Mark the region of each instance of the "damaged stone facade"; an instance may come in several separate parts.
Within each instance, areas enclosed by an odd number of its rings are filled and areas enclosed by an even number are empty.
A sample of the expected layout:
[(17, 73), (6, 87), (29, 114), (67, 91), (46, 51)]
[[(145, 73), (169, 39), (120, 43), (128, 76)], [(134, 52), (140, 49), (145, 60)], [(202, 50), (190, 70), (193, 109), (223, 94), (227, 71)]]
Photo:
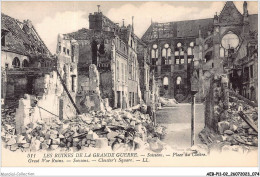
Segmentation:
[[(201, 40), (201, 43), (204, 48), (203, 55), (205, 59), (205, 63), (203, 63), (203, 81), (204, 89), (203, 94), (206, 95), (208, 90), (210, 76), (214, 73), (225, 73), (230, 81), (229, 88), (250, 99), (253, 101), (257, 101), (257, 92), (255, 89), (257, 86), (257, 61), (254, 59), (257, 55), (256, 38), (258, 31), (257, 25), (258, 23), (258, 19), (257, 14), (248, 14), (247, 4), (246, 0), (243, 5), (243, 15), (239, 12), (233, 2), (229, 1), (225, 5), (223, 9), (220, 14), (214, 16), (214, 29), (211, 35), (210, 35), (205, 39)], [(252, 71), (252, 74), (250, 76), (249, 67)], [(248, 52), (251, 48), (251, 53)], [(250, 77), (250, 83), (248, 82)]]
[(18, 100), (25, 94), (30, 94), (41, 95), (41, 91), (36, 89), (37, 85), (35, 85), (37, 78), (45, 76), (43, 75), (51, 70), (48, 68), (55, 66), (54, 58), (49, 51), (35, 29), (30, 20), (25, 20), (23, 23), (2, 13), (1, 18), (2, 26), (1, 31), (1, 64), (2, 74), (1, 85), (2, 83), (1, 97), (6, 105), (11, 105), (17, 107)]
[[(69, 93), (74, 103), (76, 99), (77, 83), (77, 67), (78, 57), (73, 53), (78, 53), (78, 45), (73, 41), (66, 41), (60, 35), (58, 38), (58, 44), (66, 49), (65, 52), (57, 52), (57, 56), (52, 56), (47, 48), (37, 33), (29, 20), (23, 22), (23, 23), (6, 15), (2, 14), (2, 77), (2, 102), (4, 109), (15, 109), (16, 129), (17, 133), (24, 133), (24, 126), (30, 123), (34, 123), (39, 120), (47, 122), (52, 118), (61, 119), (65, 119), (75, 117), (76, 111), (74, 106), (69, 98), (68, 93)], [(66, 85), (68, 92), (63, 87), (62, 81)]]
[(139, 64), (140, 78), (139, 77), (140, 83), (140, 87), (142, 94), (142, 98), (145, 103), (148, 104), (150, 103), (150, 97), (151, 93), (150, 88), (150, 57), (148, 49), (146, 44), (142, 42), (138, 37), (137, 39), (137, 56)]
[[(193, 59), (197, 61), (197, 67), (200, 84), (200, 89), (196, 96), (197, 101), (203, 101), (209, 90), (209, 84), (212, 73), (227, 73), (231, 83), (230, 88), (236, 89), (237, 85), (233, 83), (249, 76), (250, 80), (248, 83), (245, 78), (243, 82), (243, 87), (239, 88), (239, 92), (251, 99), (256, 101), (257, 95), (256, 80), (257, 72), (256, 68), (257, 44), (255, 36), (257, 36), (257, 14), (249, 14), (247, 8), (247, 3), (245, 2), (243, 8), (243, 14), (240, 13), (232, 1), (227, 1), (219, 16), (216, 14), (213, 18), (185, 21), (162, 23), (153, 22), (142, 37), (142, 39), (149, 47), (151, 59), (151, 69), (155, 70), (156, 79), (160, 85), (160, 95), (167, 95), (171, 97), (175, 97), (177, 101), (187, 101), (190, 88), (190, 64)], [(240, 76), (236, 76), (238, 70), (243, 67), (243, 72)], [(248, 72), (248, 66), (254, 74), (249, 75)], [(254, 54), (248, 53), (250, 47)], [(240, 63), (233, 62), (240, 60)]]
[(229, 97), (228, 80), (227, 75), (223, 75), (219, 76), (220, 75), (214, 75), (216, 76), (211, 78), (211, 82), (209, 92), (207, 96), (205, 102), (205, 127), (207, 127), (217, 132), (217, 126), (218, 122), (225, 120), (229, 117), (227, 112), (229, 107)]
[(66, 38), (72, 40), (76, 40), (79, 45), (79, 50), (78, 55), (79, 59), (78, 64), (78, 98), (81, 99), (79, 95), (89, 95), (89, 84), (91, 80), (89, 70), (91, 64), (95, 64), (99, 73), (99, 82), (100, 95), (102, 99), (108, 99), (109, 106), (113, 108), (121, 108), (123, 109), (134, 106), (140, 103), (142, 99), (142, 94), (139, 81), (140, 76), (139, 67), (139, 62), (137, 58), (137, 38), (134, 32), (133, 26), (129, 25), (127, 27), (123, 25), (121, 27), (110, 20), (101, 13), (103, 12), (97, 12), (89, 15), (90, 29), (81, 29), (75, 32), (62, 35)]
[[(58, 35), (56, 56), (45, 59), (40, 55), (35, 58), (30, 59), (29, 66), (18, 67), (18, 60), (15, 59), (13, 67), (2, 70), (2, 84), (6, 84), (7, 88), (3, 89), (2, 94), (12, 96), (11, 91), (16, 92), (15, 96), (19, 95), (15, 101), (16, 105), (6, 104), (2, 105), (2, 120), (1, 137), (4, 143), (4, 147), (12, 151), (31, 152), (60, 149), (62, 151), (72, 150), (77, 151), (86, 148), (104, 148), (115, 151), (146, 150), (157, 153), (168, 149), (167, 145), (159, 140), (165, 135), (165, 127), (157, 125), (148, 113), (145, 105), (138, 105), (142, 99), (139, 80), (140, 76), (137, 55), (137, 47), (136, 36), (131, 32), (132, 26), (127, 27), (122, 27), (126, 38), (122, 39), (122, 36), (116, 35), (112, 32), (93, 30), (80, 30), (81, 35), (90, 34), (91, 38), (78, 39), (78, 33)], [(149, 78), (147, 71), (146, 82), (151, 94), (147, 95), (146, 101), (151, 100), (151, 104), (155, 105), (158, 100), (158, 91), (153, 73)], [(12, 82), (16, 84), (14, 89), (10, 89)], [(125, 110), (117, 109), (112, 110), (112, 108), (129, 108)], [(146, 70), (149, 71), (148, 65), (143, 63)], [(51, 60), (51, 64), (45, 65)], [(5, 66), (2, 62), (2, 69)], [(140, 49), (139, 53), (144, 51)]]
[(247, 153), (257, 149), (258, 143), (258, 116), (257, 105), (246, 98), (233, 91), (228, 88), (228, 84), (229, 80), (227, 75), (220, 75), (216, 74), (211, 78), (211, 82), (209, 92), (206, 98), (205, 111), (205, 128), (200, 132), (199, 136), (202, 142), (208, 146), (210, 152), (227, 152), (234, 151), (246, 154)]

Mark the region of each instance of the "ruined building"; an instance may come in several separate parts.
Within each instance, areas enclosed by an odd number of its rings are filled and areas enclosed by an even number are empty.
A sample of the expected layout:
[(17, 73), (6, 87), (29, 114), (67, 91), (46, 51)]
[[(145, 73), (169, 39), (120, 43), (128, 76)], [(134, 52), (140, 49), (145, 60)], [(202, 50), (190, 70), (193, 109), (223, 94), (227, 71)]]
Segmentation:
[(1, 21), (2, 25), (1, 30), (1, 57), (2, 79), (1, 86), (2, 84), (1, 97), (5, 102), (5, 103), (17, 101), (20, 98), (26, 93), (31, 94), (36, 94), (40, 92), (42, 88), (39, 86), (36, 80), (44, 74), (50, 71), (49, 68), (54, 65), (54, 59), (42, 40), (36, 31), (32, 24), (30, 20), (25, 20), (23, 23), (2, 13), (1, 16)]
[(2, 88), (1, 93), (3, 109), (16, 109), (16, 123), (17, 131), (25, 131), (20, 128), (31, 120), (35, 121), (40, 120), (49, 120), (54, 117), (61, 119), (66, 118), (75, 117), (77, 111), (73, 103), (76, 97), (77, 83), (77, 57), (72, 54), (70, 50), (77, 52), (78, 46), (75, 41), (71, 41), (62, 43), (63, 46), (66, 46), (66, 51), (57, 55), (59, 56), (53, 56), (48, 49), (29, 20), (21, 22), (4, 14), (1, 15), (2, 28), (1, 41), (2, 47), (2, 51), (1, 55), (2, 59), (1, 63), (2, 73)]
[[(252, 100), (257, 100), (257, 36), (258, 30), (257, 25), (258, 21), (257, 14), (249, 15), (247, 8), (247, 2), (244, 2), (243, 14), (240, 13), (232, 1), (227, 1), (219, 16), (216, 14), (213, 18), (172, 22), (166, 23), (152, 23), (143, 36), (142, 39), (148, 46), (151, 59), (151, 67), (155, 72), (157, 80), (160, 86), (160, 95), (163, 96), (175, 97), (178, 101), (185, 101), (189, 97), (190, 91), (190, 85), (191, 61), (194, 61), (195, 68), (198, 70), (200, 90), (197, 96), (197, 100), (203, 100), (207, 92), (209, 85), (209, 79), (212, 74), (216, 72), (229, 74), (229, 78), (231, 82), (230, 88), (234, 89), (238, 88), (239, 92)], [(240, 80), (242, 83), (236, 82)]]
[[(67, 41), (75, 40), (78, 45), (78, 52), (73, 55), (78, 55), (78, 62), (77, 67), (78, 71), (77, 86), (78, 98), (77, 102), (79, 105), (83, 102), (82, 97), (85, 99), (91, 98), (96, 91), (93, 89), (91, 83), (94, 78), (90, 78), (89, 68), (91, 64), (96, 64), (99, 74), (98, 78), (100, 94), (102, 99), (108, 99), (109, 106), (113, 108), (124, 108), (131, 107), (141, 102), (141, 91), (139, 85), (139, 77), (140, 77), (138, 60), (137, 57), (137, 49), (138, 45), (136, 36), (134, 33), (134, 29), (133, 25), (124, 26), (124, 24), (120, 26), (109, 19), (100, 12), (96, 12), (89, 15), (89, 29), (84, 28), (72, 33), (60, 35), (63, 40), (69, 40)], [(63, 50), (63, 46), (58, 44), (58, 52), (63, 53), (68, 49)]]

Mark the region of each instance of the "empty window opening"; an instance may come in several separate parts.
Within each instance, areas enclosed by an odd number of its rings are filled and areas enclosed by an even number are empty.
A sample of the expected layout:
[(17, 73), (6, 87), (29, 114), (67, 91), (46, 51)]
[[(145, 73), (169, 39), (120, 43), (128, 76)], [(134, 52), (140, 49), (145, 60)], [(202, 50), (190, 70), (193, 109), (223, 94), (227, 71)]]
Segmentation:
[(164, 89), (166, 89), (167, 91), (169, 83), (168, 77), (164, 77), (163, 79), (163, 83)]
[(25, 59), (24, 61), (23, 59), (22, 67), (29, 67), (29, 62)]
[(20, 62), (19, 58), (15, 57), (12, 63), (12, 66), (15, 68), (19, 68), (20, 66)]
[(76, 88), (76, 75), (72, 75), (71, 77), (72, 81), (71, 84), (71, 88), (72, 92), (75, 92)]
[(6, 37), (2, 32), (1, 39), (1, 46), (5, 46), (6, 44)]
[(182, 79), (179, 75), (176, 80), (176, 85), (177, 89), (180, 89), (181, 81), (182, 83)]

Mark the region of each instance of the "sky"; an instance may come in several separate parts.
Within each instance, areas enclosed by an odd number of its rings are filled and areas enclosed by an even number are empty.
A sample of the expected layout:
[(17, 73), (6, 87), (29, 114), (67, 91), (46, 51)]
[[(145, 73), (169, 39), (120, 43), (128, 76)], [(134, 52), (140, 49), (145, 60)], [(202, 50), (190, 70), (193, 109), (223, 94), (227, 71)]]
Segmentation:
[[(76, 1), (72, 2), (64, 1), (65, 2), (55, 1), (51, 2), (47, 1), (37, 2), (33, 1), (23, 2), (2, 2), (2, 12), (21, 21), (28, 19), (31, 20), (38, 33), (51, 52), (54, 54), (56, 50), (57, 37), (59, 33), (63, 34), (72, 32), (84, 28), (89, 28), (88, 16), (89, 14), (97, 11), (97, 5), (101, 5), (100, 10), (101, 8), (102, 13), (116, 23), (122, 24), (122, 19), (125, 19), (125, 24), (132, 24), (132, 16), (134, 16), (134, 29), (137, 36), (142, 37), (142, 36), (150, 25), (151, 21), (156, 22), (164, 22), (199, 19), (206, 18), (213, 18), (215, 13), (219, 14), (224, 6), (225, 2), (223, 1), (212, 1), (208, 2), (204, 1), (198, 2), (200, 1), (185, 2), (175, 1), (155, 2), (151, 1), (137, 2), (122, 1), (112, 2), (105, 1), (99, 2), (100, 1), (85, 2), (81, 1), (77, 2)], [(257, 2), (249, 1), (248, 4), (248, 8), (249, 14), (258, 14), (258, 6)], [(235, 5), (242, 14), (243, 8), (243, 1), (236, 1)]]

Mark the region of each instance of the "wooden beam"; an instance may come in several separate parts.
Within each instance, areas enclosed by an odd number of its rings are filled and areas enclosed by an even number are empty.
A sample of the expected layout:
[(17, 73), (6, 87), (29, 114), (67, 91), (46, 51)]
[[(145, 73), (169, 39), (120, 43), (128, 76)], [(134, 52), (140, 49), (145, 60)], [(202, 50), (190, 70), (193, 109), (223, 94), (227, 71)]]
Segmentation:
[(248, 125), (258, 133), (258, 128), (257, 127), (253, 121), (253, 120), (248, 117), (241, 111), (239, 111), (238, 114)]

